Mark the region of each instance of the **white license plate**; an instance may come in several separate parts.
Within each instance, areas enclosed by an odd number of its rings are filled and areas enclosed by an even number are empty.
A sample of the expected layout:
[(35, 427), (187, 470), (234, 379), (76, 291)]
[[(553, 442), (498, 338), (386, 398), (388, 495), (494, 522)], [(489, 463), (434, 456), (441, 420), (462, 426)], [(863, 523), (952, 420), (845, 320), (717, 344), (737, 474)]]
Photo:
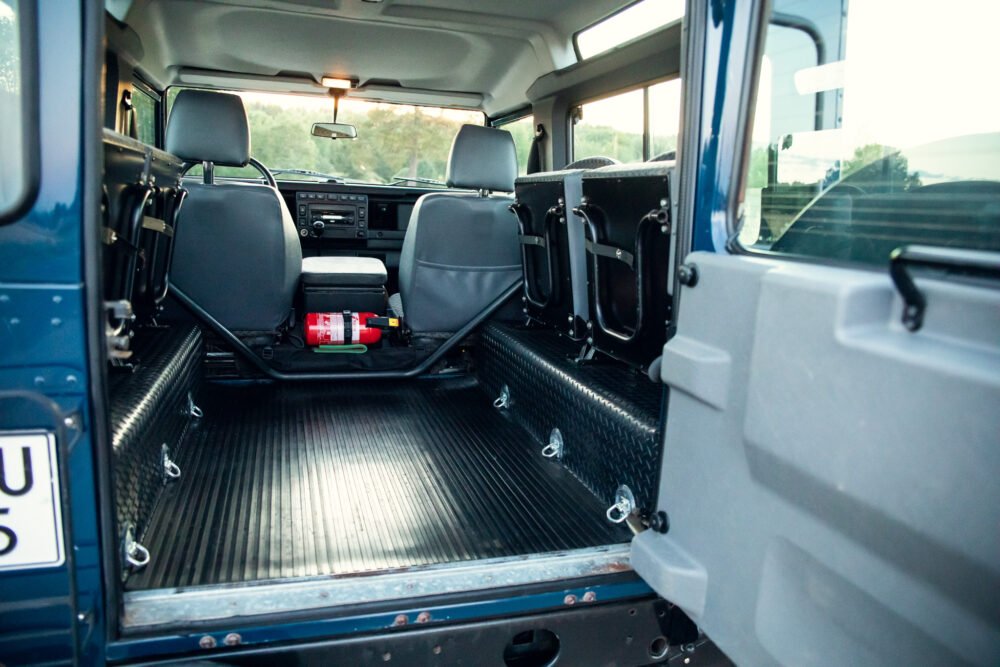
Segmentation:
[(47, 433), (8, 433), (0, 433), (0, 571), (18, 569), (58, 566), (64, 562), (63, 532), (59, 490), (59, 482), (54, 435)]

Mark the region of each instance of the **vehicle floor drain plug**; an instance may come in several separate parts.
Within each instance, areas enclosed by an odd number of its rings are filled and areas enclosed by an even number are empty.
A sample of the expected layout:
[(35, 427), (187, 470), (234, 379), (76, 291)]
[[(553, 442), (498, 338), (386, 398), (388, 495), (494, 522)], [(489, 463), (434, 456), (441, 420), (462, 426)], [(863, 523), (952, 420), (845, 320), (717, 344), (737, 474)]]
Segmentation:
[(505, 383), (501, 389), (500, 395), (493, 401), (493, 406), (498, 409), (502, 409), (506, 408), (510, 405), (511, 397), (509, 388)]
[(560, 430), (554, 427), (550, 433), (548, 444), (542, 449), (541, 453), (544, 457), (549, 458), (561, 459), (564, 451), (564, 442)]
[(620, 485), (616, 492), (615, 503), (607, 509), (606, 516), (609, 521), (616, 524), (624, 522), (637, 506), (634, 495), (627, 485)]

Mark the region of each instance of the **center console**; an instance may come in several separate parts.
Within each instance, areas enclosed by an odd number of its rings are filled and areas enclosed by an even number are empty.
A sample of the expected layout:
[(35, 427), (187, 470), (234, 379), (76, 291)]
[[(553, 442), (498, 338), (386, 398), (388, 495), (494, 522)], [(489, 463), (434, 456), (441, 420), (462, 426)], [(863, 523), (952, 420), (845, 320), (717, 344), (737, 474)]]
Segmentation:
[(308, 257), (303, 259), (303, 268), (301, 276), (303, 313), (319, 313), (349, 311), (358, 312), (370, 312), (380, 315), (385, 313), (387, 294), (384, 286), (387, 278), (386, 267), (380, 260), (368, 257), (331, 256), (327, 257)]
[(366, 239), (368, 235), (368, 222), (369, 208), (367, 195), (311, 192), (297, 192), (296, 197), (296, 225), (301, 238)]

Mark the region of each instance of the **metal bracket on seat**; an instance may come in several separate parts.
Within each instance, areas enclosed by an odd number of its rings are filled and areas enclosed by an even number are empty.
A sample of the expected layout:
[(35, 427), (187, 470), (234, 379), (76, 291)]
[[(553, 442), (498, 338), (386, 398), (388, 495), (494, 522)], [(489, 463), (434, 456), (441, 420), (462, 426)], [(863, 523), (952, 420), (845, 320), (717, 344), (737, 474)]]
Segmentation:
[(545, 248), (547, 245), (545, 238), (541, 236), (533, 235), (526, 235), (524, 234), (519, 236), (519, 240), (522, 245), (531, 245)]
[(597, 243), (587, 239), (585, 242), (585, 247), (588, 252), (594, 255), (601, 256), (621, 261), (631, 268), (634, 268), (635, 259), (633, 253), (629, 252), (617, 247), (609, 245)]

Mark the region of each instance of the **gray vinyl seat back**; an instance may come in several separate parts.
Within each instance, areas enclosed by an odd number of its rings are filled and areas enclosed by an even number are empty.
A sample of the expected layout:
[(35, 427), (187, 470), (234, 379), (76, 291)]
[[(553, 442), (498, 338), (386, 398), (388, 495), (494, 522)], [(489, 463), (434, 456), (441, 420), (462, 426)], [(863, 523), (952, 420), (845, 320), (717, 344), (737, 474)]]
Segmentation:
[[(302, 265), (301, 248), (294, 222), (280, 193), (270, 186), (254, 183), (227, 182), (223, 183), (189, 183), (187, 199), (179, 215), (170, 282), (231, 331), (273, 332), (289, 319)], [(188, 162), (206, 162), (222, 166), (246, 166), (250, 159), (250, 135), (246, 112), (242, 100), (236, 95), (196, 90), (183, 90), (177, 96), (171, 111), (166, 134), (167, 150)]]
[(404, 239), (399, 268), (400, 297), (391, 299), (397, 311), (401, 307), (408, 326), (414, 333), (449, 333), (459, 330), (519, 280), (522, 271), (516, 218), (510, 208), (512, 197), (492, 193), (513, 193), (517, 167), (514, 144), (509, 132), (481, 126), (466, 125), (461, 128), (452, 145), (446, 180), (449, 187), (477, 190), (473, 193), (435, 193), (422, 196), (415, 205)]

